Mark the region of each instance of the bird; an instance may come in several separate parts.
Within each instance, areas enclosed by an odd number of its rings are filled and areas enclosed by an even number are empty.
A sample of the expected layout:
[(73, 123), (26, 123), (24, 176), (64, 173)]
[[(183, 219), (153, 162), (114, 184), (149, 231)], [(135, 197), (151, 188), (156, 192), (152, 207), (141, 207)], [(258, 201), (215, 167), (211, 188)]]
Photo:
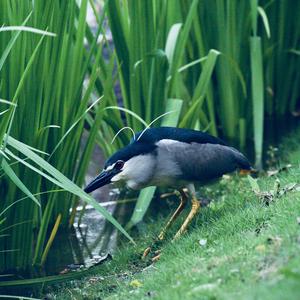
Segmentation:
[[(130, 189), (137, 190), (150, 186), (165, 187), (173, 188), (179, 192), (180, 196), (180, 204), (158, 236), (158, 240), (163, 240), (167, 231), (186, 206), (188, 200), (188, 196), (185, 191), (187, 189), (192, 204), (191, 209), (187, 217), (175, 235), (174, 239), (176, 239), (184, 233), (194, 217), (199, 211), (201, 204), (201, 200), (196, 198), (195, 184), (205, 185), (216, 180), (224, 175), (239, 169), (245, 172), (252, 170), (249, 160), (238, 150), (228, 145), (221, 139), (205, 132), (196, 130), (172, 127), (156, 127), (154, 128), (148, 128), (136, 134), (129, 144), (116, 152), (108, 158), (101, 173), (85, 187), (84, 191), (89, 193), (101, 187), (110, 183), (115, 183), (127, 185)], [(148, 247), (145, 252), (149, 251), (150, 247)]]

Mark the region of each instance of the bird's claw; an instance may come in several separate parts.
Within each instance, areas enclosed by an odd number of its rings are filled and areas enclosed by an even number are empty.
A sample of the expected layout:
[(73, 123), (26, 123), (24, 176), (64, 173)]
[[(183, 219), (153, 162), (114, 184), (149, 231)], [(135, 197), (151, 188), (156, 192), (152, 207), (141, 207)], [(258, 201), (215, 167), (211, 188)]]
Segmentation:
[[(151, 258), (151, 261), (154, 262), (158, 261), (160, 257), (161, 253), (161, 250), (156, 250), (154, 253), (155, 256)], [(144, 251), (142, 256), (141, 258), (142, 260), (146, 259), (146, 258), (149, 254), (151, 251), (151, 247), (147, 247)]]
[(165, 232), (163, 230), (158, 236), (158, 240), (160, 241), (164, 240), (165, 236)]
[(147, 247), (144, 251), (141, 259), (144, 260), (148, 255), (151, 251), (151, 247)]
[(151, 259), (153, 263), (154, 262), (157, 262), (160, 258), (161, 254), (159, 254), (157, 255)]

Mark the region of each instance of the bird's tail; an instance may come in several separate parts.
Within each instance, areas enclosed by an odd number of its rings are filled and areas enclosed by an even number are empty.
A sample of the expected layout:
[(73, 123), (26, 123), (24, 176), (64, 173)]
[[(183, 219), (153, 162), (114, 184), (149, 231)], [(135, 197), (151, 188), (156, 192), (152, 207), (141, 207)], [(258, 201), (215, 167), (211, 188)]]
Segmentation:
[(235, 149), (234, 148), (235, 156), (234, 154), (237, 165), (237, 168), (240, 169), (240, 174), (250, 174), (255, 171), (254, 170), (251, 165), (251, 164), (247, 158), (240, 152)]
[(251, 167), (251, 169), (240, 169), (239, 174), (242, 175), (257, 175), (258, 172), (259, 171)]
[(239, 174), (242, 175), (257, 175), (258, 171), (252, 167), (248, 159), (241, 153), (239, 153), (240, 155), (238, 162)]

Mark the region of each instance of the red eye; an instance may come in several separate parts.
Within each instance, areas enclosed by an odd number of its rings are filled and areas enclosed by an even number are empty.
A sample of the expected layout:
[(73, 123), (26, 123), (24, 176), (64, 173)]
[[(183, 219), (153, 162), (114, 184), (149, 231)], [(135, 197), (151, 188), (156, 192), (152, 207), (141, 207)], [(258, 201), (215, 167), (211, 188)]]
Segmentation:
[(118, 170), (122, 169), (122, 168), (124, 165), (124, 161), (120, 160), (118, 160), (115, 164), (114, 168)]

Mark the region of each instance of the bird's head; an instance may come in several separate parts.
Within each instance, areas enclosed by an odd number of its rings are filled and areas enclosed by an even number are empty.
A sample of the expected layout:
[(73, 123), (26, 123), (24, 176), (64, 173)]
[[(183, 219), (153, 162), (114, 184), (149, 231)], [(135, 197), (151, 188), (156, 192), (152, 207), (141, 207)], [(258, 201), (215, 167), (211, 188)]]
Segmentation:
[(145, 178), (146, 172), (151, 170), (151, 166), (153, 161), (154, 153), (156, 147), (155, 144), (142, 142), (143, 141), (132, 141), (129, 145), (123, 148), (115, 153), (107, 160), (101, 173), (85, 187), (84, 191), (89, 193), (101, 187), (110, 183), (126, 183), (130, 187), (134, 189), (136, 184), (140, 179)]

